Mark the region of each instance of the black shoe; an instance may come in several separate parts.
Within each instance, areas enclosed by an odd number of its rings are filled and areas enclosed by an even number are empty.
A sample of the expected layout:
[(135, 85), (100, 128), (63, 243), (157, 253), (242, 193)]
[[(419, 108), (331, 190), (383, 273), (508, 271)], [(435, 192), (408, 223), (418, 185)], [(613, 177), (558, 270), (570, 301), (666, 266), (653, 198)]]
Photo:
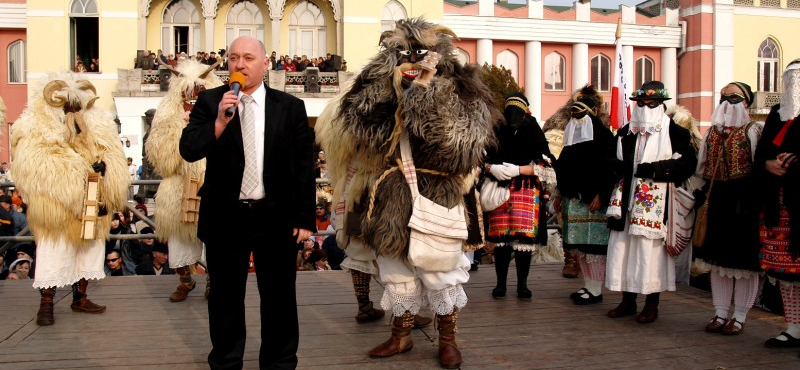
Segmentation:
[(476, 263), (472, 263), (470, 267), (469, 271), (477, 271), (478, 269), (478, 264)]
[(764, 346), (774, 348), (795, 348), (800, 347), (800, 339), (793, 337), (785, 332), (781, 332), (783, 333), (779, 334), (784, 336), (789, 339), (785, 341), (780, 340), (776, 338), (771, 338), (765, 341)]
[(525, 288), (518, 288), (517, 291), (517, 298), (519, 299), (528, 300), (532, 299), (532, 293), (529, 289)]
[(582, 295), (578, 295), (575, 299), (573, 299), (574, 304), (579, 305), (587, 305), (591, 304), (600, 303), (604, 300), (602, 294), (595, 296), (589, 292), (587, 290), (584, 294), (588, 295), (588, 298), (584, 298)]
[(492, 290), (492, 296), (497, 299), (500, 299), (505, 297), (506, 293), (506, 289), (505, 287), (501, 288), (502, 287), (497, 287)]
[(579, 298), (580, 298), (581, 295), (588, 293), (588, 290), (584, 289), (586, 288), (581, 288), (580, 290), (570, 295), (570, 299), (575, 300)]

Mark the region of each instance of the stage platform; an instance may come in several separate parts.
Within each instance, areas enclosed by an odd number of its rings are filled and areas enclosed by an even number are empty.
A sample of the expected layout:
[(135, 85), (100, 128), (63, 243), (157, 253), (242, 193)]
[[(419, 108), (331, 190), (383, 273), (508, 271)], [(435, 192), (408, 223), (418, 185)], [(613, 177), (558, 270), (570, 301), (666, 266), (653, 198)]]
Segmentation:
[[(469, 305), (459, 315), (457, 339), (463, 355), (463, 369), (788, 369), (800, 367), (799, 349), (779, 350), (764, 348), (763, 341), (783, 330), (783, 318), (759, 309), (752, 309), (742, 335), (729, 337), (704, 332), (703, 327), (713, 314), (711, 293), (687, 286), (662, 294), (659, 319), (651, 325), (638, 324), (633, 317), (610, 319), (604, 314), (619, 302), (621, 294), (606, 292), (604, 303), (588, 306), (574, 306), (567, 296), (581, 286), (581, 280), (561, 278), (559, 264), (534, 264), (529, 281), (535, 297), (530, 301), (516, 300), (514, 268), (509, 273), (509, 298), (493, 300), (490, 293), (495, 283), (494, 265), (482, 265), (465, 288), (469, 296)], [(171, 304), (167, 298), (176, 285), (176, 276), (146, 276), (142, 277), (111, 277), (90, 284), (90, 299), (109, 307), (103, 315), (75, 314), (69, 308), (71, 299), (66, 288), (58, 291), (54, 326), (40, 327), (34, 323), (40, 297), (28, 281), (0, 281), (0, 306), (3, 314), (0, 329), (0, 369), (159, 369), (170, 370), (207, 369), (206, 358), (210, 347), (203, 279), (185, 302)], [(299, 369), (438, 369), (436, 333), (432, 326), (412, 331), (413, 351), (386, 359), (370, 359), (365, 352), (389, 337), (389, 317), (375, 323), (357, 324), (354, 319), (357, 308), (349, 274), (339, 271), (325, 272), (298, 272), (297, 284), (301, 337), (299, 355)], [(258, 301), (255, 276), (251, 276), (248, 283), (247, 309), (248, 339), (245, 357), (245, 369), (257, 369), (259, 338)], [(379, 302), (383, 288), (373, 280), (372, 299)]]

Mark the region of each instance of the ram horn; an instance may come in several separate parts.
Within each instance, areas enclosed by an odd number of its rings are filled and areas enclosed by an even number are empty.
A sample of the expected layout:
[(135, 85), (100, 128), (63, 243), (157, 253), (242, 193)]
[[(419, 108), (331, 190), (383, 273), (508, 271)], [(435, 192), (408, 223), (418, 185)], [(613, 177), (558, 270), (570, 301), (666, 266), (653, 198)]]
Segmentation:
[(68, 87), (67, 83), (62, 80), (53, 80), (44, 87), (43, 94), (44, 99), (47, 104), (54, 107), (63, 107), (67, 102), (66, 97), (61, 96), (55, 97), (54, 93), (67, 87)]

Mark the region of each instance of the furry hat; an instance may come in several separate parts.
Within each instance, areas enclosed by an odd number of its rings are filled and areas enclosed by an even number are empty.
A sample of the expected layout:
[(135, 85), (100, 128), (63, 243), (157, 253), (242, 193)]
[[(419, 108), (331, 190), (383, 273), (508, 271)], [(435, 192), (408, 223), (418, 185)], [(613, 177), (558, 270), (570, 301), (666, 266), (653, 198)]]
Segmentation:
[(605, 127), (610, 127), (610, 117), (603, 103), (605, 98), (591, 85), (587, 85), (582, 88), (575, 91), (570, 99), (551, 116), (545, 122), (542, 130), (546, 133), (551, 130), (559, 130), (563, 131), (571, 117), (571, 110), (573, 105), (576, 101), (590, 99), (594, 101), (597, 108), (597, 117), (601, 119)]

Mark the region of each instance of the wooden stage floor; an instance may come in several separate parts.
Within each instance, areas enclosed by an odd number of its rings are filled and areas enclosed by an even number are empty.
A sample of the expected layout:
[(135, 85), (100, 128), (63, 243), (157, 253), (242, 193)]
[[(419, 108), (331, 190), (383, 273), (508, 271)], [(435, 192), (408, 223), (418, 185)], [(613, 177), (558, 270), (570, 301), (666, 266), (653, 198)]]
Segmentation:
[[(561, 278), (559, 264), (533, 265), (529, 281), (535, 297), (532, 301), (516, 300), (514, 268), (510, 272), (510, 297), (502, 300), (492, 299), (490, 293), (495, 281), (493, 265), (482, 265), (465, 288), (471, 301), (459, 316), (457, 339), (463, 354), (463, 369), (799, 369), (798, 349), (778, 350), (765, 348), (762, 341), (779, 333), (784, 327), (783, 318), (756, 308), (751, 311), (743, 334), (731, 337), (705, 333), (703, 327), (713, 314), (710, 292), (686, 286), (662, 295), (659, 320), (649, 325), (639, 324), (631, 317), (610, 320), (604, 313), (618, 303), (621, 294), (606, 292), (604, 303), (588, 306), (574, 306), (567, 296), (581, 286), (581, 281)], [(0, 281), (0, 305), (3, 315), (0, 331), (0, 369), (164, 369), (175, 370), (207, 368), (206, 357), (209, 350), (206, 303), (202, 297), (205, 281), (198, 281), (198, 287), (184, 303), (169, 303), (168, 297), (177, 282), (175, 277), (148, 276), (144, 277), (113, 277), (90, 283), (90, 298), (109, 307), (102, 315), (76, 314), (69, 310), (70, 299), (66, 288), (57, 293), (56, 325), (40, 328), (35, 322), (39, 296), (28, 281)], [(298, 273), (297, 286), (301, 333), (299, 369), (437, 369), (436, 331), (431, 327), (413, 331), (414, 350), (386, 359), (369, 359), (365, 352), (389, 337), (389, 319), (358, 325), (354, 320), (356, 306), (349, 274), (339, 271)], [(256, 369), (259, 343), (258, 301), (254, 275), (248, 281), (247, 309), (248, 339), (244, 369)], [(384, 289), (373, 279), (372, 300), (378, 301)]]

